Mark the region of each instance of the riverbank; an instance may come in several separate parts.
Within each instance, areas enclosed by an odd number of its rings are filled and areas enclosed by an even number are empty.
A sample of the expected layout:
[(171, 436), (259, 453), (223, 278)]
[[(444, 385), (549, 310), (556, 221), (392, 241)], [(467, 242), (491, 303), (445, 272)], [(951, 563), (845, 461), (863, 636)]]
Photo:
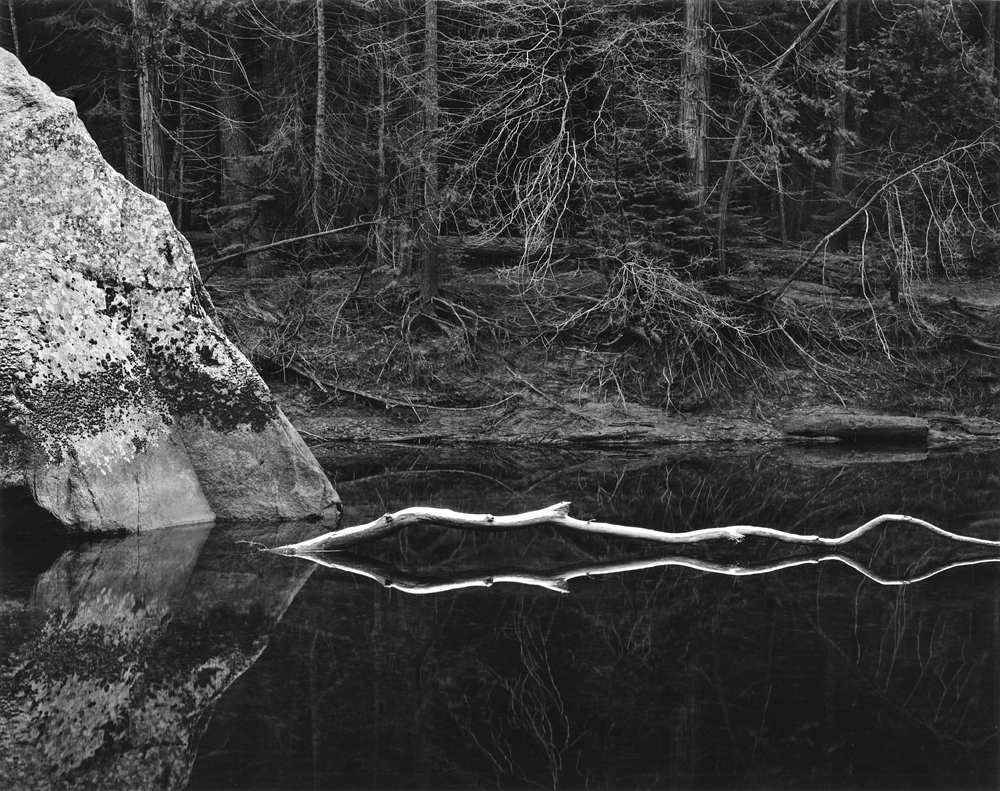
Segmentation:
[[(566, 407), (529, 392), (510, 397), (502, 404), (476, 408), (429, 408), (416, 405), (379, 410), (361, 405), (319, 405), (307, 387), (271, 382), (280, 404), (310, 446), (329, 446), (344, 443), (373, 443), (407, 445), (440, 445), (475, 443), (621, 449), (657, 445), (756, 443), (841, 444), (848, 448), (880, 445), (932, 451), (1000, 447), (1000, 421), (973, 416), (936, 414), (918, 418), (822, 407), (807, 407), (771, 417), (752, 418), (719, 413), (696, 416), (669, 415), (660, 410), (639, 404), (591, 403)], [(803, 423), (811, 427), (805, 434)]]
[(897, 303), (886, 293), (869, 293), (850, 280), (857, 264), (845, 256), (831, 256), (813, 272), (799, 275), (778, 302), (764, 303), (759, 297), (796, 269), (801, 250), (744, 250), (740, 273), (714, 285), (728, 304), (759, 309), (771, 324), (757, 333), (680, 349), (686, 339), (666, 337), (675, 327), (657, 323), (657, 316), (616, 315), (601, 268), (581, 263), (551, 275), (547, 285), (527, 283), (514, 268), (452, 268), (432, 318), (413, 310), (413, 296), (404, 280), (354, 264), (294, 269), (270, 278), (247, 278), (234, 271), (209, 280), (208, 287), (225, 330), (260, 369), (289, 417), (311, 445), (369, 442), (413, 445), (462, 443), (527, 444), (610, 448), (699, 443), (863, 442), (940, 449), (1000, 443), (1000, 281), (988, 277), (914, 282)]

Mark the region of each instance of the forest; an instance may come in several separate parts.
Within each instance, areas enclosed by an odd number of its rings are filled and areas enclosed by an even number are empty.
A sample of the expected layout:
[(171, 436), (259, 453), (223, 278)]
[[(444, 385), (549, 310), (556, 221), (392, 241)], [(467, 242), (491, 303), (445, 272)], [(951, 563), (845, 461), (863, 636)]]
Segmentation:
[(614, 400), (678, 412), (825, 401), (913, 413), (955, 410), (994, 415), (1000, 338), (1000, 208), (1000, 7), (971, 0), (505, 0), (2, 0), (0, 42), (60, 95), (71, 98), (106, 159), (131, 181), (162, 200), (189, 241), (225, 327), (264, 373), (303, 380), (331, 397), (393, 407), (414, 400), (476, 408), (526, 388), (557, 403)]

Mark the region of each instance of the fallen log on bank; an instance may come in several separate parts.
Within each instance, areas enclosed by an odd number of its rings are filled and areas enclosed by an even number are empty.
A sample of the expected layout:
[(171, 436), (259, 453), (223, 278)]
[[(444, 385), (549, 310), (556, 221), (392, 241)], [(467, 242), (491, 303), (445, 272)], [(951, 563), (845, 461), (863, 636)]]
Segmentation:
[(783, 421), (782, 428), (787, 435), (811, 438), (829, 438), (862, 442), (883, 442), (926, 443), (929, 431), (928, 420), (902, 416), (880, 415), (865, 415), (822, 411), (814, 414), (792, 416)]
[(909, 524), (953, 540), (984, 546), (1000, 547), (1000, 540), (984, 539), (952, 533), (923, 520), (906, 515), (884, 514), (837, 538), (797, 534), (771, 528), (744, 525), (702, 529), (675, 533), (574, 518), (569, 516), (570, 502), (562, 502), (542, 509), (508, 516), (460, 513), (451, 510), (427, 507), (414, 507), (386, 514), (368, 523), (336, 530), (298, 543), (281, 546), (270, 550), (276, 554), (297, 555), (345, 549), (392, 535), (405, 528), (420, 524), (472, 530), (503, 531), (547, 525), (618, 537), (673, 544), (690, 544), (722, 539), (737, 542), (749, 537), (767, 538), (788, 543), (821, 547), (838, 547), (846, 545), (881, 525), (895, 522)]

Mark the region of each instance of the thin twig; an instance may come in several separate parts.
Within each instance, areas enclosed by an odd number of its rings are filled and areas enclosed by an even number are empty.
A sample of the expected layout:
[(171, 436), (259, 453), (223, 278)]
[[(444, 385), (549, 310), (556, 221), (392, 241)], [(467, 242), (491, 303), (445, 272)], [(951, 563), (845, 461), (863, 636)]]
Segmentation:
[(200, 277), (203, 283), (213, 276), (225, 263), (250, 255), (298, 242), (306, 241), (326, 236), (342, 233), (346, 231), (374, 224), (375, 221), (366, 221), (334, 229), (322, 231), (281, 240), (260, 246), (244, 249), (240, 251), (207, 261), (204, 266), (212, 268)]
[(324, 393), (331, 391), (337, 392), (364, 400), (387, 409), (401, 407), (413, 409), (443, 410), (450, 411), (471, 411), (495, 408), (509, 401), (519, 397), (521, 393), (515, 393), (499, 401), (489, 404), (471, 407), (454, 407), (426, 404), (418, 402), (392, 400), (367, 392), (343, 386), (319, 376), (303, 367), (292, 362), (281, 363), (283, 370), (290, 371), (308, 380)]
[(331, 342), (333, 342), (335, 337), (335, 330), (339, 320), (342, 311), (347, 303), (359, 290), (364, 278), (368, 271), (368, 267), (362, 264), (359, 275), (352, 289), (344, 297), (338, 306), (331, 321), (329, 332)]

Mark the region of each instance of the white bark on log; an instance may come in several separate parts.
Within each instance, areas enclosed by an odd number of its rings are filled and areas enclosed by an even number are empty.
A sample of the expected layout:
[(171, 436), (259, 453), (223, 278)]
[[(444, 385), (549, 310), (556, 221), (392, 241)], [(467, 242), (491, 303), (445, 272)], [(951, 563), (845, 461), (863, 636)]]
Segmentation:
[(391, 535), (409, 526), (424, 524), (472, 530), (503, 531), (542, 525), (549, 525), (614, 536), (673, 544), (689, 544), (721, 539), (739, 542), (748, 537), (768, 538), (789, 543), (825, 547), (843, 546), (881, 525), (893, 522), (910, 524), (956, 541), (986, 546), (1000, 547), (1000, 540), (983, 539), (952, 533), (923, 520), (906, 515), (882, 514), (843, 536), (834, 538), (797, 534), (771, 528), (743, 525), (703, 529), (675, 533), (573, 518), (569, 516), (570, 502), (562, 502), (543, 509), (507, 516), (496, 516), (488, 514), (465, 514), (446, 509), (426, 507), (414, 507), (387, 514), (369, 523), (337, 530), (299, 543), (282, 546), (269, 550), (277, 554), (294, 555), (345, 549)]

